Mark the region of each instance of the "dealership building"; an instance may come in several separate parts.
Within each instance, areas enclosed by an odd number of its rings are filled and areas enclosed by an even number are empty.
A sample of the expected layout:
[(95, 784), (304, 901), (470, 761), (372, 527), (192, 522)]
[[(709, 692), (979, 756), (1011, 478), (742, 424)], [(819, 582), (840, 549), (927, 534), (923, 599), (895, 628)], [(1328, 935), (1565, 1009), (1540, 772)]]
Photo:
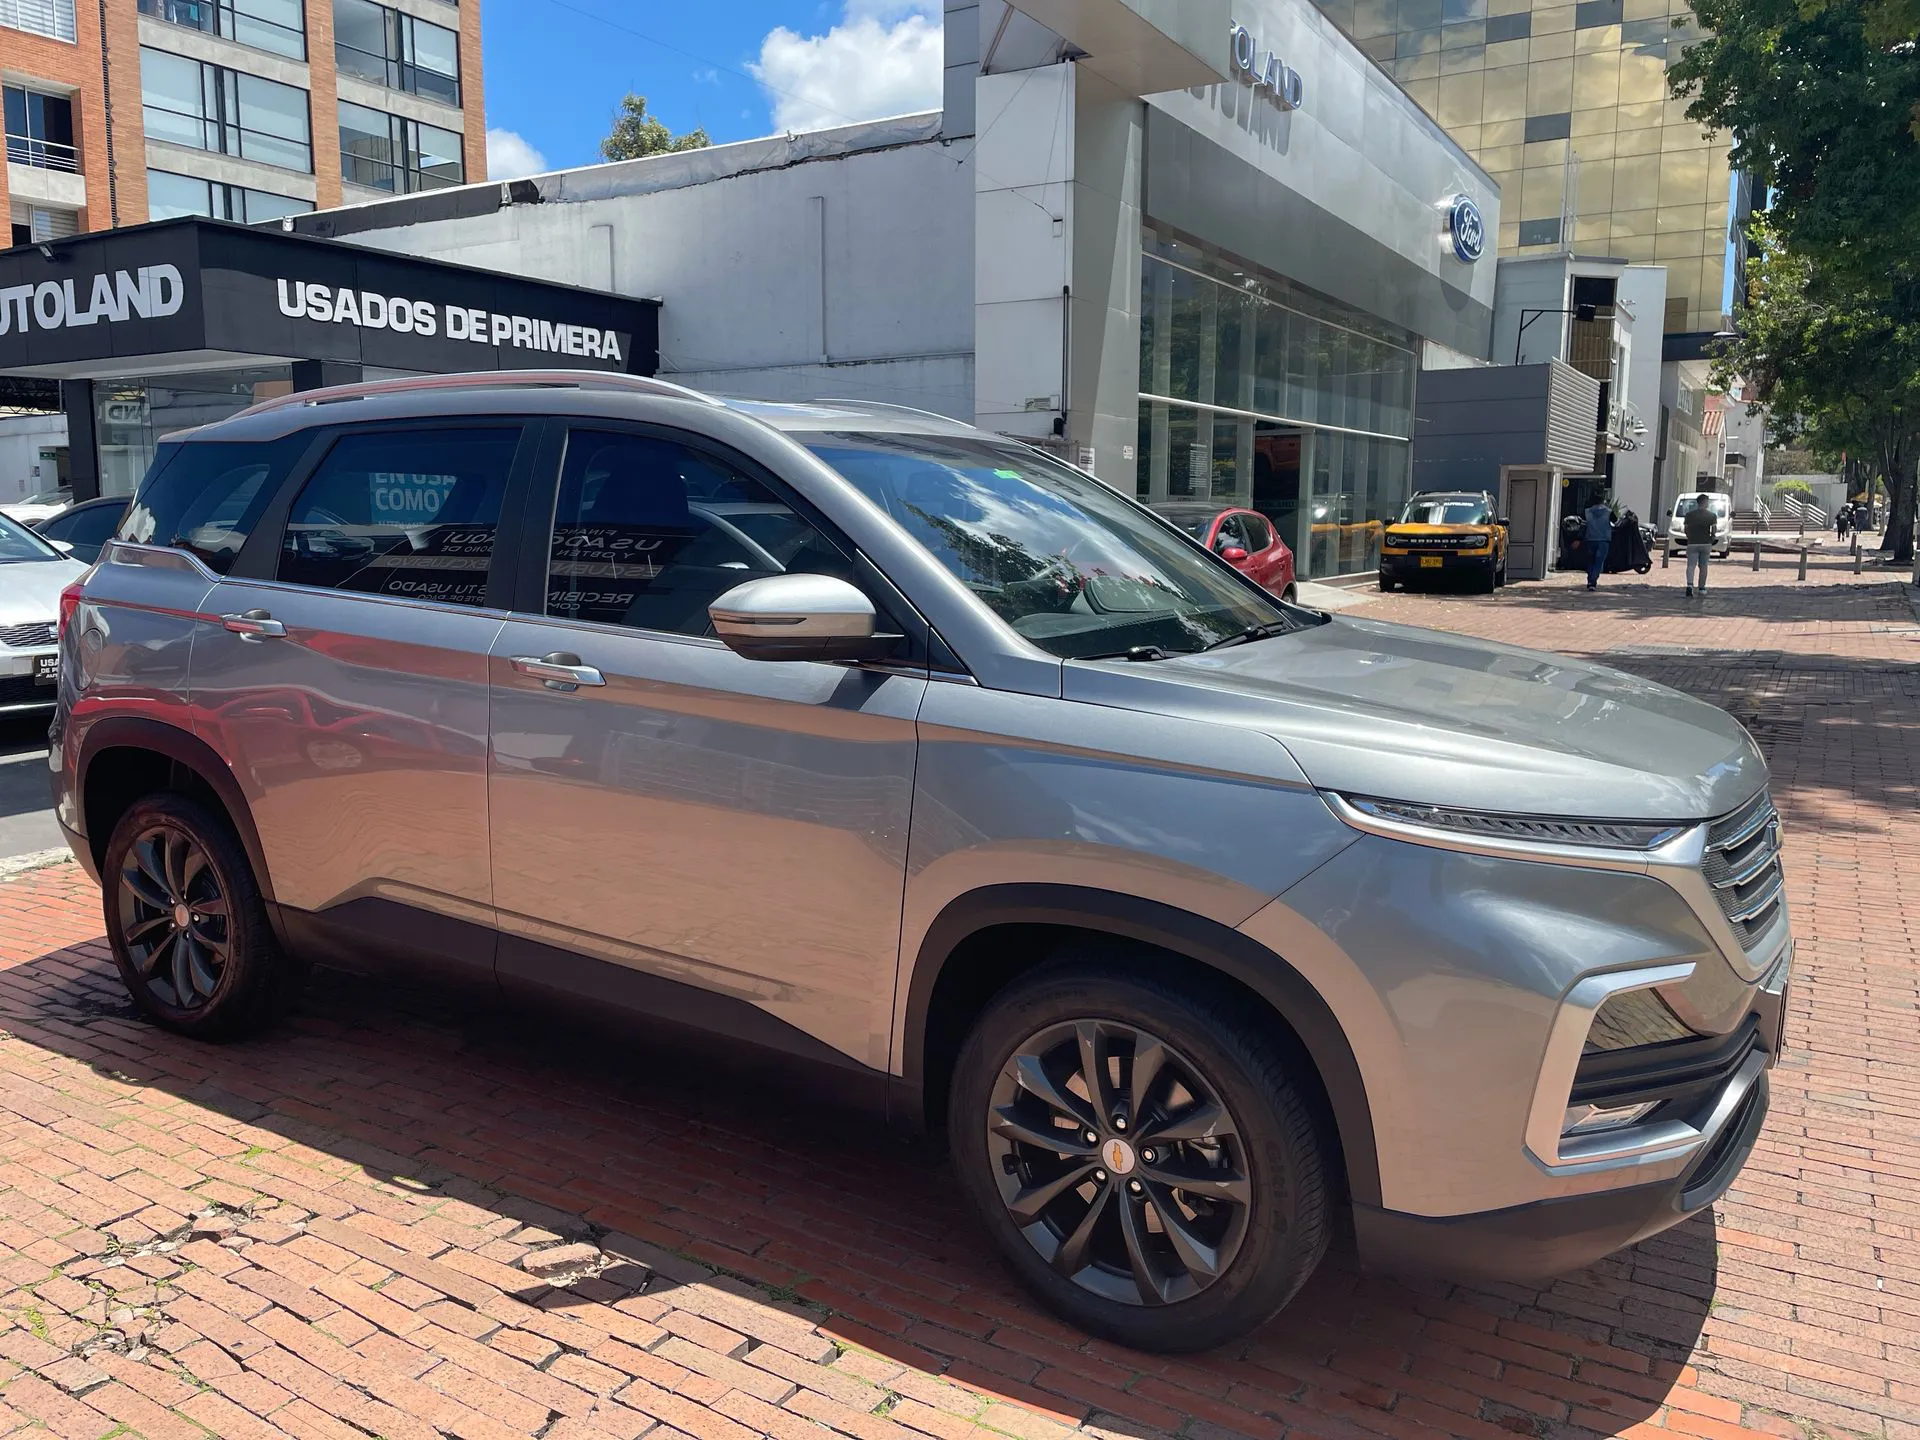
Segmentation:
[[(184, 220), (0, 254), (0, 289), (16, 327), (0, 329), (0, 372), (61, 382), (76, 493), (127, 489), (162, 430), (234, 410), (259, 395), (362, 376), (560, 364), (658, 373), (718, 393), (780, 399), (853, 398), (937, 411), (1056, 449), (1127, 494), (1248, 506), (1269, 515), (1311, 578), (1366, 573), (1413, 482), (1423, 371), (1485, 365), (1492, 357), (1500, 193), (1482, 168), (1308, 0), (947, 0), (944, 104), (941, 111), (493, 183), (446, 188), (282, 219), (263, 229)], [(39, 328), (40, 299), (63, 324)]]

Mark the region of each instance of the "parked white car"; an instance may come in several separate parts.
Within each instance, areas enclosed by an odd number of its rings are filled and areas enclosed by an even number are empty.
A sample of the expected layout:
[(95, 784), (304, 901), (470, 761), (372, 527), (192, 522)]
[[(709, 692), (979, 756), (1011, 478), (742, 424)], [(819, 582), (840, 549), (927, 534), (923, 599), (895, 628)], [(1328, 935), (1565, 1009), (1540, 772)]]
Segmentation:
[(1705, 504), (1713, 511), (1715, 518), (1713, 550), (1722, 557), (1730, 556), (1732, 547), (1733, 523), (1730, 495), (1720, 492), (1688, 492), (1677, 496), (1669, 518), (1668, 538), (1670, 546), (1682, 549), (1686, 544), (1684, 522), (1686, 514), (1698, 504)]
[(59, 602), (63, 589), (86, 573), (87, 567), (21, 524), (0, 515), (0, 713), (53, 707), (57, 696)]
[(26, 525), (58, 514), (73, 504), (73, 492), (67, 487), (38, 492), (23, 499), (0, 506), (0, 514)]

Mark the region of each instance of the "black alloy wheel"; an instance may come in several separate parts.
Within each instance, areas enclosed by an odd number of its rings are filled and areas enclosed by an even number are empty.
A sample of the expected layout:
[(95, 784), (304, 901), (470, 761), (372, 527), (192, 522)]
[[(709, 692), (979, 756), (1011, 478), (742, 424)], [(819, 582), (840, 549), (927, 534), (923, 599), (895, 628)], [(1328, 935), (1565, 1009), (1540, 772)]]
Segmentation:
[(1168, 974), (1159, 955), (1118, 941), (1069, 941), (1054, 960), (997, 993), (977, 1020), (958, 1054), (947, 1105), (949, 1141), (957, 1178), (1011, 1268), (1043, 1304), (1083, 1330), (1137, 1349), (1172, 1353), (1207, 1349), (1243, 1334), (1286, 1305), (1311, 1275), (1329, 1243), (1332, 1200), (1323, 1123), (1302, 1058), (1256, 1002), (1205, 973)]
[(1098, 1297), (1130, 1305), (1162, 1305), (1191, 1298), (1212, 1285), (1236, 1259), (1246, 1235), (1252, 1190), (1235, 1121), (1193, 1062), (1154, 1034), (1116, 1021), (1086, 1020), (1050, 1026), (1023, 1042), (1001, 1069), (988, 1123), (988, 1150), (1008, 1212), (1036, 1252), (1059, 1274)]
[(308, 968), (280, 950), (245, 851), (225, 818), (196, 799), (166, 791), (139, 800), (120, 818), (108, 842), (101, 869), (107, 937), (121, 976), (138, 1008), (154, 1022), (196, 1038), (223, 1039), (249, 1034), (278, 1019), (296, 1000)]
[(142, 830), (125, 850), (116, 880), (121, 933), (142, 982), (163, 1005), (182, 1011), (200, 1010), (214, 997), (231, 956), (230, 906), (206, 849), (181, 826), (163, 820)]

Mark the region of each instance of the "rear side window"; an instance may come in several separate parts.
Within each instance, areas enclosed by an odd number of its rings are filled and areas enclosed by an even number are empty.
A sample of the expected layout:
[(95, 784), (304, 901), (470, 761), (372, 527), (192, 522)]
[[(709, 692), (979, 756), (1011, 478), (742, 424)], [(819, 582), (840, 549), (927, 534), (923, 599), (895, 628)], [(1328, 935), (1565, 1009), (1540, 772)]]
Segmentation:
[(117, 532), (119, 540), (183, 549), (195, 555), (214, 573), (226, 574), (280, 483), (311, 440), (310, 434), (297, 434), (269, 443), (189, 443), (163, 446)]
[(1250, 549), (1255, 552), (1264, 551), (1273, 544), (1273, 534), (1266, 520), (1252, 515), (1245, 515), (1240, 518), (1245, 529)]
[(483, 607), (505, 489), (521, 432), (518, 427), (348, 433), (339, 439), (303, 486), (290, 509), (275, 577), (282, 582), (456, 605)]

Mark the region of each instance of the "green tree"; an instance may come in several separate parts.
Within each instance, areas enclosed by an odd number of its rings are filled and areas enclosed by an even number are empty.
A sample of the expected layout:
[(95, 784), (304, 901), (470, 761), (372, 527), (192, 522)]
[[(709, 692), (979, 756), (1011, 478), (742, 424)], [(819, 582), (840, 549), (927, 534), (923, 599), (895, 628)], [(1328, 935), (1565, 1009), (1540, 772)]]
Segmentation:
[(1768, 408), (1778, 438), (1823, 453), (1868, 456), (1886, 484), (1892, 507), (1885, 544), (1903, 564), (1913, 561), (1917, 463), (1920, 459), (1920, 280), (1866, 283), (1838, 273), (1784, 243), (1770, 223), (1755, 226), (1756, 252), (1738, 334), (1721, 348), (1715, 359), (1715, 383), (1728, 384), (1740, 376), (1753, 388), (1755, 402)]
[(712, 141), (702, 126), (677, 137), (658, 119), (647, 114), (647, 98), (630, 92), (622, 100), (610, 133), (599, 147), (603, 158), (610, 161), (627, 160), (708, 147)]
[(1690, 0), (1707, 33), (1671, 66), (1669, 81), (1675, 96), (1691, 98), (1688, 117), (1734, 137), (1731, 164), (1751, 175), (1770, 202), (1770, 220), (1780, 241), (1861, 282), (1920, 272), (1920, 57), (1914, 42), (1920, 31), (1920, 0)]

